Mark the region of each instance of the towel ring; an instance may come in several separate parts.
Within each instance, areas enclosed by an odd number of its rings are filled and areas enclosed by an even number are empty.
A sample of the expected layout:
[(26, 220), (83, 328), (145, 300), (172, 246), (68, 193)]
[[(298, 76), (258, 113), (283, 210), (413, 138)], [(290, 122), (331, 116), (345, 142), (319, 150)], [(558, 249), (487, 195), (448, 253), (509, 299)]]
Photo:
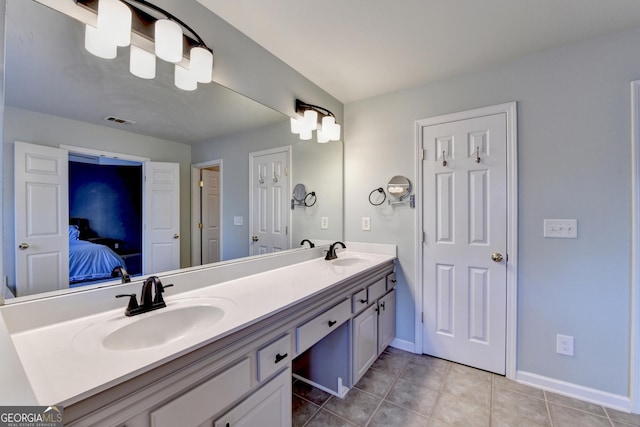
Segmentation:
[[(386, 194), (383, 189), (382, 186), (371, 191), (369, 195), (369, 202), (374, 206), (379, 206), (383, 204), (385, 202), (386, 198)], [(379, 203), (375, 203), (372, 201), (372, 197), (376, 192), (384, 194), (383, 195), (383, 199)]]
[[(311, 191), (313, 192), (308, 193), (305, 197), (302, 205), (306, 207), (310, 207), (316, 204), (317, 199), (315, 191)], [(312, 202), (307, 201), (309, 200), (312, 200)]]

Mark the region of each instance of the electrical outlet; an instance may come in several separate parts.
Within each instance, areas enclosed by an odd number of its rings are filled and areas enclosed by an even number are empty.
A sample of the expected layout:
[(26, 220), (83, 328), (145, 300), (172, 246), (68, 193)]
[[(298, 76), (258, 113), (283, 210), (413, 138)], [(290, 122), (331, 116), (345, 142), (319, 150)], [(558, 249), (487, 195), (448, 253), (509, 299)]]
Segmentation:
[(328, 217), (321, 217), (321, 229), (328, 229)]
[(574, 336), (569, 336), (557, 334), (557, 353), (569, 356), (574, 356)]
[(543, 236), (549, 238), (577, 238), (577, 219), (544, 219), (544, 229)]
[(370, 231), (371, 229), (370, 217), (362, 217), (362, 230), (365, 231)]

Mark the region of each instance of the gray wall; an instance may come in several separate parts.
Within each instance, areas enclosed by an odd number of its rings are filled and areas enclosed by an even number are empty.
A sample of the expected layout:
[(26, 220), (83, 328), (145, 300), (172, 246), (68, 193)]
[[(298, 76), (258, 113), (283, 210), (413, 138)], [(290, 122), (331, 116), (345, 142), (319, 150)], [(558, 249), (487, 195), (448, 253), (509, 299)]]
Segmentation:
[[(408, 208), (373, 208), (365, 197), (372, 188), (383, 185), (392, 175), (403, 174), (416, 181), (414, 121), (423, 118), (512, 101), (518, 101), (519, 235), (518, 320), (517, 369), (620, 395), (628, 395), (629, 384), (631, 183), (630, 152), (630, 81), (640, 78), (640, 29), (586, 42), (530, 56), (482, 71), (345, 105), (346, 236), (348, 240), (398, 244), (400, 279), (398, 294), (398, 339), (414, 342), (414, 293), (418, 284), (415, 279), (415, 211)], [(542, 235), (543, 218), (578, 218), (578, 240), (545, 239)], [(575, 357), (562, 356), (555, 353), (556, 333), (575, 336)], [(371, 232), (360, 232), (361, 216), (372, 216)]]

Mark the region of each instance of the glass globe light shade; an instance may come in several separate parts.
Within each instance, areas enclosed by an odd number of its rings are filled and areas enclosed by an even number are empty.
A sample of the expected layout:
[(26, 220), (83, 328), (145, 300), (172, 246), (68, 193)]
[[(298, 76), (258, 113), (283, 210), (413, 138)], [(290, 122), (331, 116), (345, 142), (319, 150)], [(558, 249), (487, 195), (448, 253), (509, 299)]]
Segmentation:
[(201, 47), (193, 47), (190, 52), (190, 69), (194, 74), (198, 83), (209, 83), (212, 81), (213, 55), (208, 49)]
[(94, 55), (101, 58), (108, 59), (114, 59), (117, 55), (117, 46), (114, 41), (109, 38), (108, 35), (94, 27), (87, 24), (85, 27), (85, 49)]
[(156, 72), (156, 58), (154, 54), (149, 52), (134, 45), (130, 45), (130, 72), (136, 76), (145, 79), (151, 79), (155, 78)]
[(187, 69), (177, 64), (175, 66), (174, 82), (177, 87), (183, 90), (188, 91), (194, 91), (197, 87), (197, 81), (194, 75)]
[(181, 27), (176, 23), (167, 19), (161, 19), (156, 21), (155, 26), (155, 52), (156, 56), (170, 63), (177, 63), (181, 61), (183, 56), (183, 35)]

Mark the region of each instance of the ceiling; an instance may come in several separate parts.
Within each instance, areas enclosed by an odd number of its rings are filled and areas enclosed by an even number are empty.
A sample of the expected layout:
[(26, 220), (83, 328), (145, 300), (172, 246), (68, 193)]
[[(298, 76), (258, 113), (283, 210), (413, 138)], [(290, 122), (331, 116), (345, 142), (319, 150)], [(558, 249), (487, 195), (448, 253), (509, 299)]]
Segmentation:
[(281, 0), (197, 0), (225, 20), (342, 102), (347, 103), (389, 92), (474, 71), (515, 58), (587, 39), (606, 35), (640, 26), (640, 1), (636, 0), (325, 0), (321, 2)]

